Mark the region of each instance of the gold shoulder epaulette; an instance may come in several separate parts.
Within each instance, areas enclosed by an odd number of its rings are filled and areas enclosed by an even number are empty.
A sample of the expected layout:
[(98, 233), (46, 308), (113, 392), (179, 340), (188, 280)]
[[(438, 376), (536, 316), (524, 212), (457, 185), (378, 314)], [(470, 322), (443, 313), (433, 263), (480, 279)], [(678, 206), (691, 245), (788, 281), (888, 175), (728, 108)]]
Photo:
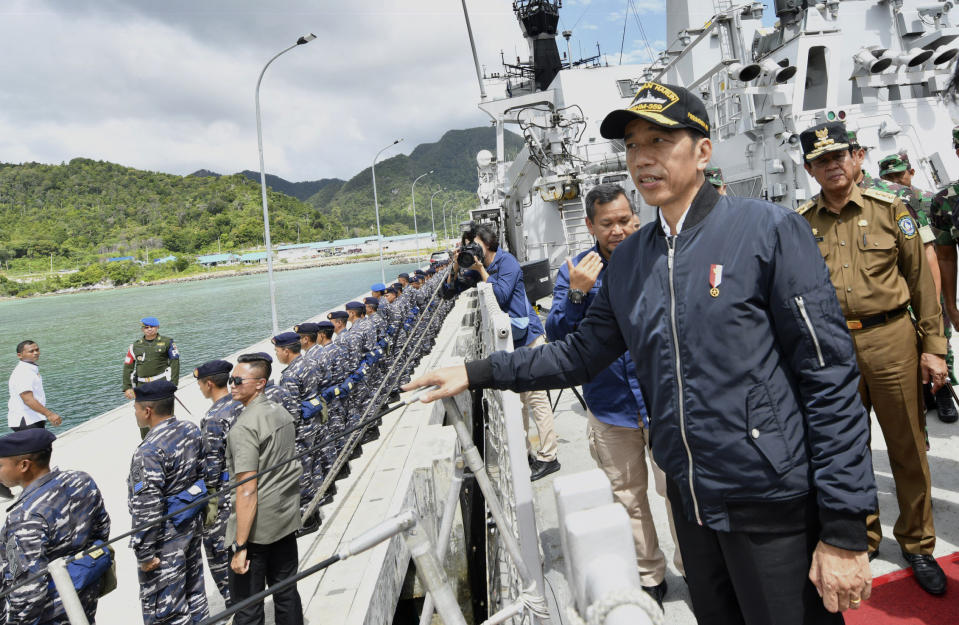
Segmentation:
[(893, 203), (898, 198), (895, 194), (874, 188), (870, 188), (862, 191), (862, 195), (882, 201), (889, 204)]
[(816, 204), (815, 200), (810, 200), (796, 208), (796, 212), (801, 215), (803, 215), (811, 209)]

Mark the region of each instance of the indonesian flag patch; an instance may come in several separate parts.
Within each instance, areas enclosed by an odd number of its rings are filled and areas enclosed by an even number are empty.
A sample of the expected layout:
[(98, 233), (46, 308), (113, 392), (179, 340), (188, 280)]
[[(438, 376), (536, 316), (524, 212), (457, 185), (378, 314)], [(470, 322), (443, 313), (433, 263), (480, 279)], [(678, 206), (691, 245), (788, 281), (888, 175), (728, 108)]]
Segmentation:
[(722, 281), (723, 265), (719, 264), (713, 264), (710, 266), (709, 281), (711, 287), (710, 294), (713, 297), (719, 297), (719, 291), (718, 287)]
[(132, 350), (132, 344), (129, 348), (124, 360), (124, 364), (127, 365), (133, 364), (135, 360), (135, 357)]

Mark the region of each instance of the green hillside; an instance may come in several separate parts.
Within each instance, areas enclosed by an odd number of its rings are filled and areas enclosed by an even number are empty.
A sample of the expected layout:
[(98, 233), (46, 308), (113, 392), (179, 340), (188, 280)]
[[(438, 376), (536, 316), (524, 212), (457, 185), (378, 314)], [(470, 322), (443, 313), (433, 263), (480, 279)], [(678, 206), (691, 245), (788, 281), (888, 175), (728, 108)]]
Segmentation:
[[(192, 254), (215, 251), (219, 245), (224, 251), (262, 245), (263, 231), (260, 186), (241, 175), (213, 177), (182, 176), (138, 170), (111, 163), (78, 158), (60, 166), (29, 163), (18, 165), (0, 164), (0, 260), (12, 269), (31, 270), (31, 260), (41, 260), (40, 266), (48, 265), (52, 253), (55, 267), (68, 268), (100, 260), (104, 256), (134, 256), (141, 260), (173, 253)], [(323, 240), (341, 237), (346, 233), (340, 224), (293, 197), (271, 191), (269, 198), (271, 213), (271, 234), (274, 241), (296, 242), (298, 230), (300, 240)]]
[[(436, 195), (433, 201), (434, 215), (438, 230), (442, 231), (442, 207), (449, 201), (449, 208), (462, 218), (463, 212), (475, 207), (477, 182), (475, 156), (481, 149), (495, 150), (495, 130), (491, 126), (446, 132), (438, 142), (418, 145), (409, 156), (401, 154), (378, 162), (376, 167), (377, 191), (380, 207), (381, 230), (387, 235), (407, 233), (413, 231), (413, 216), (411, 206), (411, 184), (416, 177), (433, 169), (434, 173), (421, 179), (416, 186), (417, 226), (421, 232), (430, 227), (430, 197), (439, 187), (447, 190)], [(368, 234), (370, 224), (375, 223), (371, 168), (366, 168), (334, 191), (333, 185), (328, 186), (307, 201), (318, 210), (343, 224), (353, 235)], [(505, 144), (508, 159), (512, 159), (524, 143), (518, 135), (507, 132)]]

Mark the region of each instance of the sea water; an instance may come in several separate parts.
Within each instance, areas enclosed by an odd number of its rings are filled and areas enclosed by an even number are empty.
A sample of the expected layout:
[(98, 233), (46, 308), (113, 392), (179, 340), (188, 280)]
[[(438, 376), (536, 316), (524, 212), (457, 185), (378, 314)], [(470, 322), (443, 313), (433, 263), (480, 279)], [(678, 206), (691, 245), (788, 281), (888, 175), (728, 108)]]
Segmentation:
[[(129, 345), (141, 335), (140, 318), (153, 315), (160, 320), (160, 334), (174, 339), (181, 356), (180, 378), (187, 379), (198, 364), (223, 357), (270, 336), (272, 328), (267, 277), (266, 273), (225, 278), (0, 301), (0, 432), (6, 431), (7, 381), (17, 361), (16, 344), (25, 339), (36, 341), (40, 348), (40, 371), (49, 408), (63, 417), (64, 424), (54, 430), (64, 430), (127, 402), (122, 392), (123, 361)], [(278, 321), (281, 331), (359, 296), (381, 277), (378, 261), (277, 272), (274, 273)], [(393, 282), (398, 273), (412, 271), (417, 265), (386, 265), (387, 282)]]

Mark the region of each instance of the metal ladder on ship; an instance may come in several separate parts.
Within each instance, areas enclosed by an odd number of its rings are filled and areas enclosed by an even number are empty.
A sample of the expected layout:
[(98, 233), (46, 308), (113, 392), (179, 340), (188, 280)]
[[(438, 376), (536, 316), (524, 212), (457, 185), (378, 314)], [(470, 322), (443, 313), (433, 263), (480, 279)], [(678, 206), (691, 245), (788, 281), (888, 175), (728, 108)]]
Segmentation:
[(593, 247), (594, 241), (585, 223), (586, 214), (584, 198), (581, 194), (578, 198), (566, 201), (560, 200), (558, 204), (561, 217), (568, 256), (572, 257), (581, 252)]

